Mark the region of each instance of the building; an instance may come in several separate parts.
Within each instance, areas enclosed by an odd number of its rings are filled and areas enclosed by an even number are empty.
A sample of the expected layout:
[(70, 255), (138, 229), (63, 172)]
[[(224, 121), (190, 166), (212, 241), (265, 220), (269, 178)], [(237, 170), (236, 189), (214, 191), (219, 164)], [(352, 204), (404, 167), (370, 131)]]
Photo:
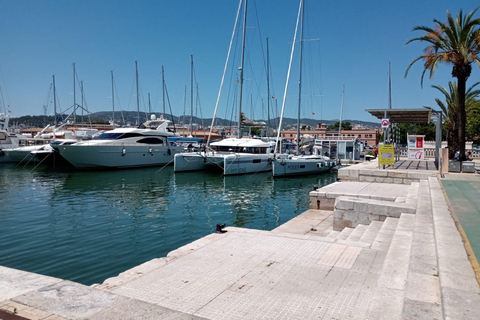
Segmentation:
[[(340, 135), (339, 134), (339, 130), (328, 130), (326, 123), (317, 124), (317, 126), (315, 129), (307, 130), (300, 130), (300, 135), (304, 137), (306, 136), (315, 139), (330, 140), (352, 140), (356, 138), (364, 142), (364, 146), (377, 146), (379, 142), (380, 132), (378, 128), (373, 129), (369, 129), (341, 130)], [(297, 138), (297, 130), (296, 129), (292, 130), (282, 130), (281, 135), (282, 138), (292, 142), (295, 142)]]

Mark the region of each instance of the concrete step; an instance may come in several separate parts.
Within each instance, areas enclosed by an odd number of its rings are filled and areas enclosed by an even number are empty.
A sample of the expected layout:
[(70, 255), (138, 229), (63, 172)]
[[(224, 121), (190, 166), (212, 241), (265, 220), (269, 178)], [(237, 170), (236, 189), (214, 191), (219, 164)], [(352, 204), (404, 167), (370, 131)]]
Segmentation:
[(399, 220), (398, 218), (387, 217), (383, 223), (375, 239), (372, 243), (371, 248), (377, 250), (388, 251), (392, 239)]
[(343, 240), (347, 239), (349, 235), (353, 232), (353, 230), (355, 229), (346, 227), (338, 234), (337, 239), (342, 240)]
[(406, 294), (406, 286), (409, 268), (414, 227), (415, 223), (415, 214), (401, 214), (396, 229), (394, 230), (393, 237), (384, 260), (383, 266), (380, 272), (376, 290), (368, 309), (367, 318), (372, 319), (402, 319), (402, 315)]
[(337, 238), (337, 237), (340, 233), (340, 231), (331, 231), (327, 236), (327, 238)]
[(364, 233), (360, 238), (359, 241), (370, 245), (373, 243), (377, 236), (380, 230), (383, 225), (383, 222), (379, 221), (372, 221), (365, 232)]
[(346, 239), (348, 241), (358, 241), (369, 227), (368, 225), (360, 224), (359, 224)]
[(405, 203), (410, 204), (415, 204), (418, 202), (418, 198), (419, 186), (420, 186), (419, 182), (412, 182), (409, 190), (407, 193), (407, 195)]

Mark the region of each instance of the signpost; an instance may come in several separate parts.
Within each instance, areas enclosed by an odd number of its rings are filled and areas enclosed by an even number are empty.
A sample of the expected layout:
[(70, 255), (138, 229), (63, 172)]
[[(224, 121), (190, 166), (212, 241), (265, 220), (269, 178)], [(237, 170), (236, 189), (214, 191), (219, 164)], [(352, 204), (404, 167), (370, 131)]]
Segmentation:
[(384, 144), (379, 146), (378, 151), (378, 157), (379, 165), (394, 165), (394, 146), (390, 144), (391, 145), (389, 145)]
[(381, 122), (382, 129), (383, 128), (388, 128), (390, 123), (389, 120), (389, 118), (383, 118)]

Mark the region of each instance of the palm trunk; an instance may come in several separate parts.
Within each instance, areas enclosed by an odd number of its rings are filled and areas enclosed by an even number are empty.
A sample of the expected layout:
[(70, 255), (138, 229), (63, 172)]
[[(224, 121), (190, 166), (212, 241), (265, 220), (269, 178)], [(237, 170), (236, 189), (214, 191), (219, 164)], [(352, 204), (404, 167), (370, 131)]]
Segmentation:
[(460, 161), (466, 161), (465, 146), (465, 134), (466, 120), (465, 103), (466, 81), (466, 77), (462, 75), (457, 75), (458, 83), (458, 106), (457, 104), (458, 110), (457, 119), (458, 119), (457, 123), (458, 127), (458, 140), (460, 156)]

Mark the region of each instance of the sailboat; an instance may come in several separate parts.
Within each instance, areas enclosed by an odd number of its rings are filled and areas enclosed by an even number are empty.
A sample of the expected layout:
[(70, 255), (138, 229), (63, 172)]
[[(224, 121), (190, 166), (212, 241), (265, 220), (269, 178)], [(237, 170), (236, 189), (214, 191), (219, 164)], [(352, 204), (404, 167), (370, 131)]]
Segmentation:
[[(206, 147), (203, 151), (196, 153), (183, 153), (175, 155), (174, 162), (174, 171), (177, 172), (216, 169), (221, 170), (224, 175), (236, 175), (270, 171), (272, 170), (273, 150), (274, 143), (257, 139), (242, 137), (242, 120), (246, 121), (242, 111), (242, 99), (244, 62), (245, 52), (245, 42), (247, 7), (247, 0), (240, 0), (235, 24), (225, 66), (221, 84), (213, 117), (209, 136)], [(237, 132), (237, 138), (229, 138), (219, 141), (210, 143), (210, 139), (214, 123), (226, 70), (238, 19), (242, 5), (243, 2), (243, 26), (242, 47), (240, 73), (239, 108)]]
[[(78, 142), (70, 145), (58, 145), (52, 144), (53, 149), (55, 150), (76, 168), (103, 168), (107, 169), (141, 167), (165, 165), (172, 163), (175, 154), (182, 151), (184, 149), (169, 141), (168, 138), (179, 137), (179, 134), (171, 131), (168, 127), (169, 121), (161, 117), (158, 119), (152, 114), (151, 119), (138, 126), (138, 128), (117, 128), (103, 133), (89, 141)], [(137, 119), (140, 120), (138, 89), (138, 73), (137, 62), (135, 62), (136, 72), (137, 100)]]
[[(300, 137), (300, 118), (301, 96), (302, 64), (303, 38), (304, 12), (305, 1), (301, 0), (300, 2), (296, 26), (292, 47), (288, 73), (285, 87), (281, 117), (277, 134), (277, 140), (275, 152), (275, 156), (273, 162), (273, 177), (297, 175), (326, 172), (332, 169), (336, 165), (335, 161), (323, 156), (322, 155), (320, 150), (316, 148), (313, 148), (314, 154), (305, 156), (303, 155), (299, 155)], [(287, 92), (291, 67), (299, 22), (300, 20), (300, 47), (299, 54), (300, 58), (299, 83), (298, 109), (297, 130), (297, 155), (285, 154), (276, 154), (279, 142)]]

